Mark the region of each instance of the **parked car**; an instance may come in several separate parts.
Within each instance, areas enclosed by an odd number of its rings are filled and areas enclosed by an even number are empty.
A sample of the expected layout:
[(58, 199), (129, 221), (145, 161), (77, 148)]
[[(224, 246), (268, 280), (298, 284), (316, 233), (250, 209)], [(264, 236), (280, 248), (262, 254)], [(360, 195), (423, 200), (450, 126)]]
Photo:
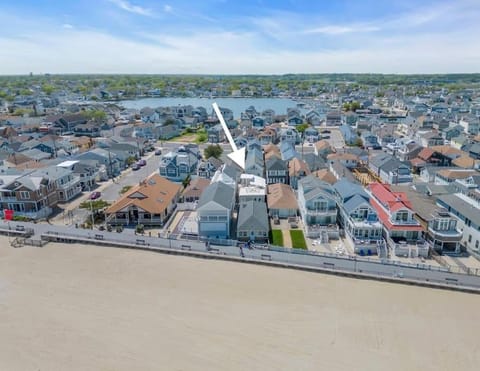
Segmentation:
[(162, 154), (162, 153), (161, 149), (157, 149), (155, 152), (155, 156), (156, 154), (157, 156)]
[(133, 163), (131, 166), (132, 170), (135, 171), (140, 169), (140, 165), (137, 163)]
[(324, 129), (326, 130), (322, 130), (321, 133), (324, 134), (330, 134), (331, 133), (330, 130)]
[(101, 197), (101, 193), (97, 191), (91, 193), (89, 198), (92, 200), (93, 200), (97, 199)]
[(146, 164), (146, 160), (142, 159), (140, 160), (136, 163), (140, 166), (145, 166)]

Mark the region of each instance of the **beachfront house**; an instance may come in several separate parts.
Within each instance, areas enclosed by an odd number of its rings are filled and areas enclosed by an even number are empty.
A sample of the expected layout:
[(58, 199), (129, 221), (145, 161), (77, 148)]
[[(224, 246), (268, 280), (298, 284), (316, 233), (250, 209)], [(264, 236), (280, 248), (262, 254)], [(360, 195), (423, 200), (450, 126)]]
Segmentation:
[(133, 187), (122, 195), (119, 199), (106, 209), (105, 213), (107, 223), (117, 225), (135, 225), (139, 224), (151, 226), (163, 226), (171, 215), (175, 209), (181, 192), (182, 186), (156, 174), (154, 174)]
[(287, 184), (278, 183), (276, 184), (269, 184), (267, 187), (267, 200), (268, 212), (271, 217), (285, 218), (292, 217), (296, 217), (298, 213), (298, 204), (296, 196), (294, 192), (291, 187)]
[(238, 214), (237, 227), (237, 239), (240, 240), (247, 241), (264, 242), (268, 241), (269, 231), (269, 222), (266, 205), (265, 201), (250, 200), (245, 202), (240, 202)]
[(235, 187), (220, 181), (215, 180), (206, 188), (200, 197), (197, 208), (198, 228), (198, 232), (200, 237), (211, 239), (229, 239), (231, 235), (232, 214), (235, 206)]
[(383, 229), (382, 225), (378, 219), (377, 212), (370, 203), (370, 197), (366, 191), (357, 183), (352, 182), (344, 178), (334, 184), (334, 188), (337, 196), (339, 213), (338, 218), (340, 226), (344, 229), (346, 236), (350, 241), (356, 254), (364, 255), (379, 254), (386, 253), (384, 241), (382, 235)]
[(390, 185), (378, 183), (371, 183), (368, 189), (370, 197), (370, 203), (376, 211), (377, 215), (383, 226), (383, 235), (393, 256), (420, 256), (427, 257), (429, 254), (429, 246), (422, 237), (424, 229), (415, 216), (412, 205), (405, 192), (397, 192), (392, 190)]
[(320, 225), (325, 226), (333, 224), (336, 224), (337, 216), (337, 204), (335, 198), (334, 188), (329, 184), (324, 182), (312, 175), (310, 175), (298, 181), (298, 189), (297, 193), (298, 197), (298, 203), (303, 222), (307, 225)]
[(0, 176), (0, 194), (1, 210), (13, 210), (15, 216), (22, 216), (36, 220), (48, 217), (52, 212), (53, 208), (57, 203), (57, 191), (55, 181), (41, 174), (36, 174), (32, 171), (18, 172), (16, 170), (12, 172), (2, 173)]

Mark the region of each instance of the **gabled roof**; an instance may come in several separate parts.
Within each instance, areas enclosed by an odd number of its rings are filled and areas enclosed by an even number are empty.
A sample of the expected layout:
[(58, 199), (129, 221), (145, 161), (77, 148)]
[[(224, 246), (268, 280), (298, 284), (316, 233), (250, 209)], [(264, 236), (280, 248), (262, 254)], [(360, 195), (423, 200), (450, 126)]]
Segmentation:
[(286, 184), (276, 183), (278, 184), (274, 184), (268, 185), (267, 202), (269, 209), (298, 209), (298, 204), (296, 196), (294, 192), (290, 186)]
[(311, 173), (310, 168), (309, 168), (307, 163), (304, 161), (295, 157), (291, 160), (288, 162), (289, 174), (291, 176), (297, 176), (300, 172), (304, 172), (307, 176)]
[(312, 172), (312, 175), (322, 180), (323, 181), (328, 183), (332, 185), (336, 183), (337, 181), (337, 179), (333, 173), (327, 169), (321, 169), (314, 172)]
[(286, 170), (287, 168), (287, 163), (283, 160), (276, 156), (272, 156), (267, 160), (266, 161), (266, 169), (269, 170)]
[(200, 196), (208, 186), (210, 183), (210, 179), (200, 178), (201, 177), (193, 179), (192, 180), (188, 186), (183, 190), (182, 195), (184, 197), (200, 197)]
[(366, 199), (360, 195), (359, 194), (355, 194), (354, 196), (344, 203), (343, 202), (343, 207), (347, 213), (351, 213), (357, 208), (363, 204), (366, 204), (370, 206), (368, 198)]
[(341, 199), (345, 202), (347, 201), (355, 195), (359, 195), (364, 198), (368, 200), (369, 198), (368, 194), (365, 192), (364, 188), (357, 183), (352, 182), (344, 178), (341, 179), (333, 185), (333, 186)]
[(230, 186), (222, 182), (216, 182), (211, 184), (205, 189), (200, 198), (198, 204), (198, 210), (204, 208), (208, 203), (213, 202), (218, 204), (227, 209), (231, 210), (234, 205), (234, 200), (235, 190)]
[(269, 223), (266, 204), (262, 201), (250, 201), (242, 203), (240, 206), (238, 213), (237, 230), (243, 229), (252, 230), (269, 230)]

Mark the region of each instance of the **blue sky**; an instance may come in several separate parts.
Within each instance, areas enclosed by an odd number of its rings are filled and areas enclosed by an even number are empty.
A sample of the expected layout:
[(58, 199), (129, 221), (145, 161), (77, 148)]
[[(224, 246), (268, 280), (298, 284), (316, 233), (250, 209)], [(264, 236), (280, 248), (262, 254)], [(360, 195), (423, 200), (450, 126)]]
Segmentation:
[(18, 0), (0, 4), (0, 74), (51, 73), (165, 73), (260, 74), (354, 72), (367, 73), (433, 73), (480, 72), (480, 0), (437, 1), (323, 0), (199, 0), (195, 1), (109, 0), (58, 1), (50, 0)]

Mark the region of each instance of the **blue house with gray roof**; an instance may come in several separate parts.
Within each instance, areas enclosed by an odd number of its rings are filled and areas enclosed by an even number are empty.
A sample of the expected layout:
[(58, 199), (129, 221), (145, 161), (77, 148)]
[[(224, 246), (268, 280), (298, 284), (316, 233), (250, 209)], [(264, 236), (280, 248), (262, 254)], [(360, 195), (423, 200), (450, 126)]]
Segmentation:
[(344, 230), (346, 235), (353, 247), (356, 253), (368, 255), (375, 254), (379, 251), (386, 252), (384, 241), (382, 235), (382, 225), (379, 221), (376, 211), (370, 204), (370, 197), (363, 187), (357, 183), (352, 182), (346, 179), (342, 179), (333, 185), (337, 197), (338, 207), (338, 221), (340, 225)]
[(198, 226), (198, 232), (200, 237), (211, 239), (229, 239), (231, 234), (232, 215), (235, 204), (235, 188), (220, 181), (209, 184), (200, 197), (197, 208)]

